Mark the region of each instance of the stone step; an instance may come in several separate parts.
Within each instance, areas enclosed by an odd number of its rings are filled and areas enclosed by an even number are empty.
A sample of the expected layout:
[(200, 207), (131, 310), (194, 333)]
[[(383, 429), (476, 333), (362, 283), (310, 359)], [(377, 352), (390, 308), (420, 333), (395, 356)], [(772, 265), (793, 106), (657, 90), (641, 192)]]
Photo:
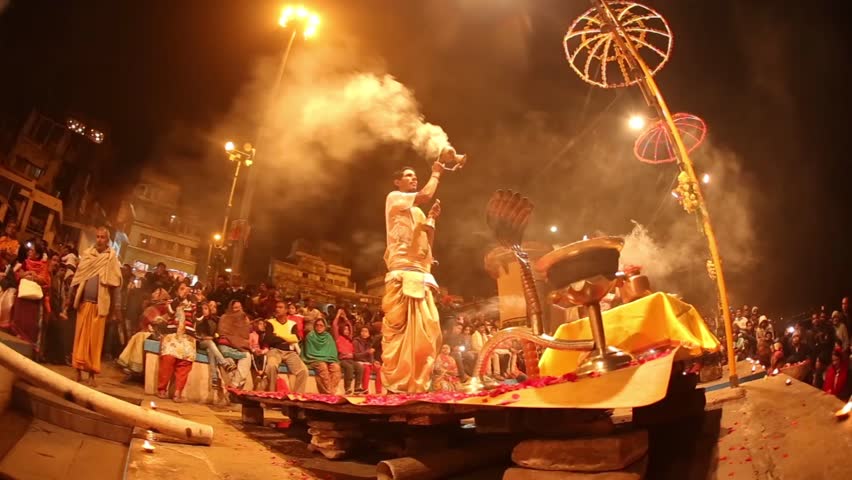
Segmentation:
[(517, 466), (537, 470), (584, 472), (600, 472), (621, 470), (632, 464), (646, 455), (648, 451), (648, 433), (644, 430), (623, 429), (609, 435), (577, 438), (544, 438), (523, 440), (512, 451), (512, 460)]
[(121, 480), (124, 473), (127, 456), (127, 445), (75, 432), (38, 419), (33, 419), (27, 426), (25, 432), (0, 460), (0, 478), (55, 480), (75, 479), (98, 480)]
[(128, 445), (132, 435), (133, 427), (121, 423), (61, 398), (41, 388), (20, 381), (15, 383), (12, 394), (12, 406), (15, 410), (38, 419), (78, 433)]
[(645, 476), (648, 460), (646, 456), (644, 458), (636, 462), (625, 469), (616, 471), (598, 472), (545, 471), (514, 467), (506, 470), (503, 476), (503, 480), (642, 480)]

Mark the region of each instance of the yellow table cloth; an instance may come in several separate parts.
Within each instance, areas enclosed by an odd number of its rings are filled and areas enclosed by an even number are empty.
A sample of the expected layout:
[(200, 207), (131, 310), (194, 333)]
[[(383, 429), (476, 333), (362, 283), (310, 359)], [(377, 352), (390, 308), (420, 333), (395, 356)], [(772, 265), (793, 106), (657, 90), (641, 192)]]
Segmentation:
[[(690, 305), (664, 293), (658, 292), (630, 303), (603, 312), (603, 322), (607, 344), (631, 353), (642, 352), (649, 349), (673, 343), (679, 343), (682, 348), (678, 352), (679, 358), (701, 355), (705, 351), (718, 351), (720, 347), (719, 340), (713, 335), (696, 309)], [(542, 376), (558, 376), (575, 371), (584, 352), (560, 351), (547, 349), (540, 360), (539, 366)], [(588, 318), (561, 325), (555, 334), (555, 338), (567, 340), (592, 338)]]

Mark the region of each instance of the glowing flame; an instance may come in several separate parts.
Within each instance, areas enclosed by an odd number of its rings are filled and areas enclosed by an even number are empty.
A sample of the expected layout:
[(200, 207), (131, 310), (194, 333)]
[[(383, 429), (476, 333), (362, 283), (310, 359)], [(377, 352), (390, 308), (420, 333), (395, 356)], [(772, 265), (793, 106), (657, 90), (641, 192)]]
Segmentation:
[(852, 401), (850, 401), (846, 403), (844, 407), (843, 407), (835, 413), (835, 417), (842, 418), (848, 416), (852, 410)]
[(153, 401), (150, 402), (150, 407), (152, 410), (156, 410), (157, 406), (155, 402)]
[(780, 373), (778, 368), (777, 370), (777, 368), (773, 370), (772, 373), (773, 377), (775, 375), (777, 375)]
[(155, 447), (147, 439), (143, 443), (142, 449), (147, 453), (153, 453), (155, 449)]

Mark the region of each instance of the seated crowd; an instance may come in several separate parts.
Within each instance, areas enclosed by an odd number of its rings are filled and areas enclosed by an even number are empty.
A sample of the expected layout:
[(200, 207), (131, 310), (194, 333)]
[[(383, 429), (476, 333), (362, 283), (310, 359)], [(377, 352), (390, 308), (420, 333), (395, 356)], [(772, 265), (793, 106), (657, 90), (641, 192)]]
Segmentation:
[[(207, 359), (212, 388), (226, 387), (245, 388), (250, 377), (253, 390), (305, 392), (310, 371), (314, 374), (318, 393), (330, 394), (337, 393), (342, 380), (345, 394), (365, 394), (374, 375), (375, 392), (381, 393), (381, 381), (378, 372), (381, 356), (381, 317), (364, 310), (350, 313), (345, 306), (330, 306), (327, 311), (320, 310), (312, 300), (284, 299), (274, 287), (264, 283), (257, 289), (243, 289), (235, 275), (229, 280), (221, 276), (216, 288), (208, 291), (190, 287), (187, 282), (175, 280), (172, 285), (148, 278), (147, 282), (153, 290), (140, 317), (138, 332), (127, 343), (116, 361), (129, 376), (142, 375), (144, 367), (145, 340), (154, 339), (160, 342), (158, 381), (158, 395), (166, 399), (171, 382), (176, 402), (186, 400), (183, 392), (189, 372), (201, 352)], [(291, 386), (279, 373), (282, 364), (293, 378)]]
[(852, 324), (849, 313), (848, 296), (841, 300), (841, 308), (828, 314), (825, 306), (800, 319), (783, 331), (779, 331), (774, 321), (761, 314), (757, 306), (750, 308), (746, 305), (732, 313), (735, 352), (738, 360), (751, 359), (761, 364), (772, 373), (777, 368), (845, 401), (852, 393), (852, 384), (847, 379), (852, 360), (849, 334)]

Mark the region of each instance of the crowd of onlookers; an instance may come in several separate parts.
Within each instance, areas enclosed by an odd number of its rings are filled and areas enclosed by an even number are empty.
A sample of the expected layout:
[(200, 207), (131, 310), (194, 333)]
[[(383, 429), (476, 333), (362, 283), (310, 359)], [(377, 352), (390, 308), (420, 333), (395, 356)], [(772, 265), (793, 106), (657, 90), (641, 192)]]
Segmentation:
[[(207, 287), (172, 273), (161, 262), (154, 271), (137, 275), (128, 264), (121, 267), (124, 280), (116, 296), (121, 314), (109, 316), (102, 356), (119, 364), (131, 379), (144, 373), (145, 342), (149, 339), (159, 340), (158, 394), (165, 398), (172, 387), (174, 399), (182, 401), (189, 372), (201, 353), (206, 354), (213, 389), (229, 386), (243, 388), (250, 382), (255, 390), (305, 392), (310, 369), (314, 374), (318, 393), (338, 393), (341, 389), (345, 394), (381, 393), (382, 312), (378, 309), (338, 304), (318, 304), (309, 298), (287, 297), (270, 282), (245, 287), (238, 275), (220, 275)], [(16, 225), (9, 221), (0, 240), (0, 327), (31, 343), (37, 360), (70, 364), (75, 331), (75, 312), (68, 308), (70, 285), (80, 259), (73, 245), (62, 245), (54, 252), (39, 239), (18, 243)], [(732, 309), (734, 347), (738, 360), (750, 359), (763, 365), (769, 372), (782, 371), (840, 398), (849, 398), (852, 383), (847, 380), (851, 358), (849, 297), (844, 297), (837, 311), (822, 307), (789, 325), (782, 325), (763, 314), (757, 306)], [(457, 390), (475, 374), (474, 370), (486, 342), (498, 331), (493, 318), (481, 313), (467, 314), (446, 310), (439, 304), (443, 334), (432, 377), (433, 391)], [(504, 344), (482, 361), (484, 374), (496, 381), (523, 380), (525, 367), (519, 342)], [(278, 372), (284, 364), (293, 379), (291, 386)]]
[[(114, 299), (120, 304), (119, 313), (108, 316), (103, 342), (103, 359), (114, 361), (126, 372), (128, 381), (142, 377), (145, 367), (145, 341), (159, 340), (158, 394), (162, 397), (171, 396), (180, 401), (185, 399), (184, 390), (193, 362), (206, 355), (213, 390), (226, 386), (244, 388), (250, 379), (254, 390), (305, 392), (309, 369), (314, 373), (318, 393), (336, 393), (341, 390), (347, 394), (381, 393), (382, 311), (351, 305), (318, 304), (310, 298), (286, 297), (270, 282), (245, 287), (238, 275), (220, 275), (207, 287), (169, 271), (162, 262), (152, 272), (134, 272), (130, 265), (121, 266), (123, 279)], [(80, 258), (73, 245), (61, 245), (58, 251), (49, 250), (39, 238), (19, 244), (15, 224), (10, 222), (0, 240), (1, 271), (0, 328), (30, 342), (38, 361), (72, 365), (76, 311), (70, 307), (71, 283)], [(434, 363), (432, 384), (435, 390), (456, 390), (473, 376), (475, 363), (484, 345), (497, 329), (492, 319), (480, 314), (469, 316), (442, 310), (443, 342)], [(518, 343), (494, 351), (485, 363), (486, 374), (498, 381), (523, 378), (524, 366)], [(292, 377), (292, 386), (277, 372), (283, 363)]]
[(852, 394), (852, 384), (848, 380), (848, 372), (852, 363), (849, 333), (852, 329), (852, 317), (849, 310), (849, 297), (843, 297), (839, 309), (831, 311), (824, 306), (796, 320), (794, 324), (782, 326), (762, 314), (757, 306), (750, 307), (746, 305), (732, 312), (734, 346), (738, 360), (750, 359), (761, 364), (770, 372), (783, 371), (824, 391), (845, 400)]

